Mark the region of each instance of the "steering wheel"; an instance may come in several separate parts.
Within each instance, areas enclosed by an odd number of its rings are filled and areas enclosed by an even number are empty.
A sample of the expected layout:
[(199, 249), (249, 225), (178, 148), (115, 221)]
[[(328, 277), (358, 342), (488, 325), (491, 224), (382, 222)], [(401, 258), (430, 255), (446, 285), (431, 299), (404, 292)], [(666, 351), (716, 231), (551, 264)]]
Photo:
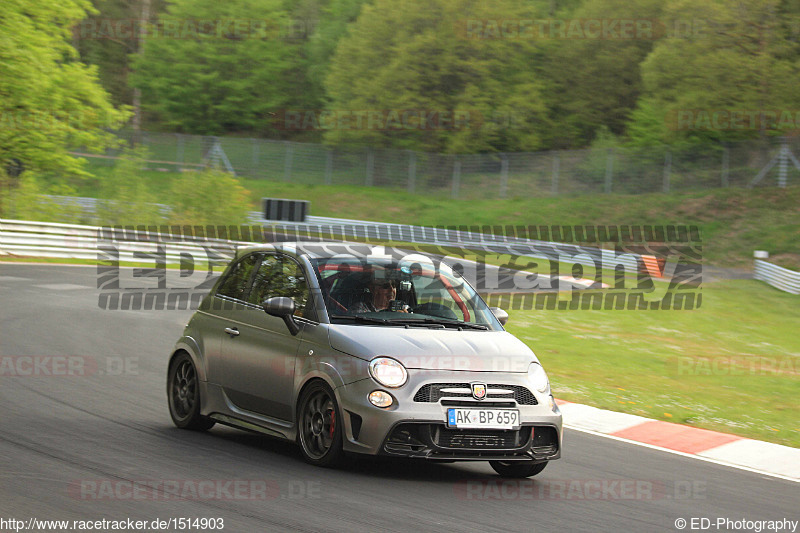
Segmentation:
[(452, 320), (458, 320), (458, 318), (454, 311), (447, 306), (433, 302), (429, 302), (417, 306), (411, 310), (412, 312), (430, 315)]

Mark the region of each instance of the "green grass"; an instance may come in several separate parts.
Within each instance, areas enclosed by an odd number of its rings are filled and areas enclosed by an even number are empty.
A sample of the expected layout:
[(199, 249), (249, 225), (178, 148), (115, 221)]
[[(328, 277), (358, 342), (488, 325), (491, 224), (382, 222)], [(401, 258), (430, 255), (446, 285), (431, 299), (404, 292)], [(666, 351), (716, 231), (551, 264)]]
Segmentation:
[(548, 372), (557, 398), (629, 413), (800, 447), (800, 339), (797, 333), (800, 315), (797, 297), (775, 290), (757, 281), (726, 281), (704, 285), (702, 304), (699, 309), (688, 311), (609, 311), (595, 310), (511, 311), (507, 329), (528, 344), (538, 355)]

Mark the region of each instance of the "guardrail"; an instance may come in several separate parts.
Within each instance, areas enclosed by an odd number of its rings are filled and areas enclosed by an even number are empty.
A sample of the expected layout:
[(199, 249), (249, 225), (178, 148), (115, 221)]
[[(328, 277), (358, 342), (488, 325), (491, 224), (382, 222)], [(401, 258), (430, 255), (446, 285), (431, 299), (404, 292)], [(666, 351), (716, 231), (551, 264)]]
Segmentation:
[[(348, 225), (313, 226), (308, 224), (301, 230), (290, 224), (232, 227), (199, 226), (185, 227), (106, 227), (0, 219), (0, 257), (36, 257), (81, 259), (114, 265), (119, 263), (180, 264), (182, 269), (194, 269), (198, 262), (212, 266), (224, 266), (231, 260), (238, 248), (265, 242), (305, 240), (330, 240), (331, 231), (341, 237), (340, 230)], [(577, 289), (584, 289), (595, 286), (595, 280), (557, 276), (561, 282)], [(477, 270), (463, 273), (473, 283), (478, 283)], [(368, 223), (359, 222), (356, 226), (363, 228), (368, 227)], [(539, 275), (539, 279), (546, 280), (553, 276)], [(460, 265), (475, 264), (468, 259)], [(313, 234), (312, 239), (305, 238), (309, 233)], [(253, 241), (239, 239), (252, 237)], [(451, 260), (459, 262), (454, 255)], [(224, 235), (232, 238), (218, 238)]]
[[(189, 254), (191, 257), (208, 256), (230, 261), (238, 246), (249, 244), (219, 239), (196, 239), (197, 243), (184, 239), (165, 248), (147, 232), (129, 232), (90, 226), (0, 219), (0, 259), (4, 256), (60, 258), (95, 260), (105, 258), (118, 260), (124, 262), (150, 262), (159, 255), (169, 264), (177, 264)], [(113, 242), (113, 248), (106, 247)]]
[(754, 272), (754, 279), (763, 281), (772, 286), (782, 291), (797, 295), (800, 294), (800, 272), (796, 272), (776, 265), (768, 262), (762, 259), (755, 259)]
[[(475, 250), (501, 255), (524, 256), (592, 267), (598, 264), (610, 269), (617, 265), (636, 271), (647, 267), (646, 256), (630, 253), (619, 254), (613, 250), (520, 238), (507, 234), (494, 234), (454, 228), (438, 228), (310, 216), (305, 223), (271, 223), (263, 219), (261, 213), (252, 212), (249, 221), (275, 240), (344, 240), (373, 239), (386, 242), (421, 244)], [(150, 262), (158, 255), (169, 264), (178, 264), (187, 256), (213, 258), (223, 264), (231, 259), (238, 247), (256, 244), (252, 241), (184, 235), (164, 249), (164, 240), (154, 233), (123, 228), (106, 228), (94, 226), (0, 219), (0, 256), (63, 258), (97, 260), (106, 257), (125, 262)], [(753, 277), (790, 294), (800, 294), (800, 273), (773, 264), (757, 257)]]
[[(618, 254), (614, 251), (546, 241), (538, 241), (450, 228), (435, 228), (308, 216), (306, 223), (270, 223), (260, 218), (260, 213), (251, 213), (251, 222), (255, 222), (276, 240), (344, 240), (373, 239), (386, 242), (406, 243), (475, 250), (490, 254), (524, 256), (592, 267), (599, 264), (612, 269), (617, 263), (634, 272), (641, 267), (641, 257), (635, 254)], [(158, 250), (153, 233), (119, 230), (83, 225), (38, 222), (0, 219), (0, 256), (42, 257), (84, 259), (97, 259), (103, 244), (112, 241), (121, 261), (141, 261)], [(180, 262), (182, 252), (198, 252), (212, 248), (216, 255), (230, 258), (238, 246), (255, 244), (251, 241), (213, 239), (197, 236), (198, 244), (192, 244), (190, 236), (181, 236), (180, 242), (170, 245), (166, 253), (166, 260), (171, 263)]]
[[(600, 265), (604, 268), (613, 270), (616, 265), (623, 265), (627, 271), (634, 272), (645, 268), (642, 258), (638, 253), (620, 253), (613, 250), (512, 236), (515, 228), (492, 227), (428, 227), (333, 218), (308, 216), (305, 223), (289, 222), (272, 223), (263, 219), (261, 213), (253, 212), (248, 220), (257, 224), (268, 224), (275, 232), (294, 237), (329, 235), (346, 240), (373, 239), (379, 241), (396, 243), (400, 246), (406, 243), (478, 250), (489, 254), (523, 256), (569, 264), (577, 264), (592, 268)], [(529, 230), (533, 233), (538, 232), (537, 226), (530, 226)], [(499, 234), (489, 233), (493, 230), (505, 230)]]

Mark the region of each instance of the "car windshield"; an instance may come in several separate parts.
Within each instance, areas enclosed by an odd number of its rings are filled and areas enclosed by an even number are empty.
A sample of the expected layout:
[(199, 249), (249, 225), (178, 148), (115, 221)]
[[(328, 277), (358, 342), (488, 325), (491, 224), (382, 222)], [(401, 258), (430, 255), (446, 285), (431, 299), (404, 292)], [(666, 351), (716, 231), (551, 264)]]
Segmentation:
[(311, 261), (320, 282), (329, 316), (335, 321), (346, 321), (355, 324), (376, 324), (433, 327), (461, 327), (466, 329), (497, 330), (503, 329), (486, 304), (464, 278), (444, 263), (435, 259), (415, 254), (401, 258), (383, 257), (338, 257), (318, 258)]

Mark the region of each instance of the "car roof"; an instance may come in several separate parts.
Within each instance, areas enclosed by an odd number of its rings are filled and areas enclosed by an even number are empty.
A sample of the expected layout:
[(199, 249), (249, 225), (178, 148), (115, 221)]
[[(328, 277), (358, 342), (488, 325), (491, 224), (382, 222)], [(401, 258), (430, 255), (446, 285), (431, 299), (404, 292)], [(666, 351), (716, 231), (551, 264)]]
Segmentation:
[(337, 241), (286, 241), (245, 247), (238, 250), (237, 257), (248, 253), (260, 251), (269, 252), (281, 252), (297, 256), (304, 255), (314, 259), (330, 258), (337, 255), (346, 254), (358, 256), (367, 256), (382, 255), (386, 253), (387, 247), (382, 245), (376, 245)]

